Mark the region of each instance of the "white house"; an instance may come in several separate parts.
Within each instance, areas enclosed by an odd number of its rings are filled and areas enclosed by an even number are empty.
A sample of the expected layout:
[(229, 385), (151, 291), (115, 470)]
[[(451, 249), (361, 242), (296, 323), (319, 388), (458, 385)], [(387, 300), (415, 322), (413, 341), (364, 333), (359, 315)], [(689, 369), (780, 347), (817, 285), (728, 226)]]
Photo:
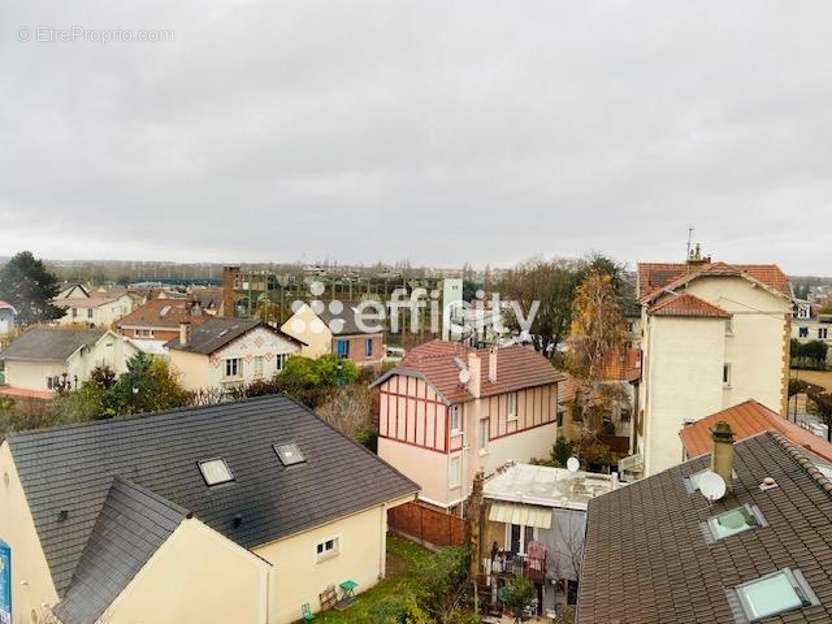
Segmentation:
[(91, 372), (98, 366), (109, 366), (117, 375), (126, 371), (126, 362), (140, 350), (121, 336), (109, 330), (99, 329), (72, 329), (35, 327), (26, 331), (0, 353), (0, 360), (4, 361), (6, 386), (4, 394), (49, 399), (53, 392), (62, 388), (76, 388), (89, 378)]
[(167, 343), (172, 367), (179, 377), (180, 382), (188, 391), (229, 388), (248, 384), (258, 380), (268, 380), (281, 371), (288, 358), (299, 352), (304, 343), (260, 321), (234, 318), (212, 317), (193, 328), (187, 321), (181, 324), (179, 337)]
[(118, 320), (132, 311), (133, 307), (133, 299), (126, 292), (115, 296), (94, 294), (86, 297), (58, 298), (52, 300), (53, 305), (65, 311), (65, 315), (58, 320), (58, 324), (64, 326), (80, 326), (109, 328)]
[(686, 424), (752, 398), (773, 410), (783, 413), (786, 407), (792, 310), (790, 285), (787, 276), (775, 265), (730, 265), (694, 257), (687, 263), (639, 263), (639, 290), (642, 307), (642, 341), (643, 359), (638, 412), (635, 424), (634, 455), (621, 466), (622, 470), (651, 475), (683, 461), (683, 451), (678, 432)]

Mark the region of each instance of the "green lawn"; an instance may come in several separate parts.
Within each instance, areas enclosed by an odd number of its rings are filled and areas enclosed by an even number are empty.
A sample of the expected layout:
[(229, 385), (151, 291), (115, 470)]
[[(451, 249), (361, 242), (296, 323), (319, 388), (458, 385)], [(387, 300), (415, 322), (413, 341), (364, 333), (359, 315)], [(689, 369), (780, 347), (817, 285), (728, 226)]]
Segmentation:
[(369, 608), (381, 600), (396, 593), (407, 578), (408, 570), (414, 563), (429, 558), (432, 554), (429, 550), (409, 540), (393, 535), (389, 535), (387, 541), (388, 565), (387, 578), (368, 591), (357, 596), (357, 602), (350, 607), (343, 611), (331, 610), (324, 613), (317, 614), (314, 620), (315, 624), (339, 624), (360, 623), (366, 621)]

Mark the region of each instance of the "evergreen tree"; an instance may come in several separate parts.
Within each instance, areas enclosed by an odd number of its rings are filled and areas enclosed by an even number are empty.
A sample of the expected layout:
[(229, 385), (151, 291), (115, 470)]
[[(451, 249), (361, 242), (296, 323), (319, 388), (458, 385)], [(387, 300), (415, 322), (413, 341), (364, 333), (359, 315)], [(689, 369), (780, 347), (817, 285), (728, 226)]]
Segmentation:
[(51, 304), (51, 300), (58, 294), (58, 278), (48, 271), (41, 260), (35, 258), (31, 252), (23, 251), (14, 256), (0, 271), (0, 299), (7, 301), (17, 310), (19, 323), (24, 325), (56, 319), (62, 317), (64, 312)]

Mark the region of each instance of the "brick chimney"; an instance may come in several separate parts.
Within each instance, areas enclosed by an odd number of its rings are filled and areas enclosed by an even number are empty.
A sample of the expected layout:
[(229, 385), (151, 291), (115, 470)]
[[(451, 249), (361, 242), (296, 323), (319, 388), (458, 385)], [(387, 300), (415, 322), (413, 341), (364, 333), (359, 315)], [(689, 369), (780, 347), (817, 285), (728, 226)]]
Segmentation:
[(491, 346), (489, 353), (489, 361), (488, 378), (491, 383), (496, 383), (497, 379), (498, 369), (498, 350), (496, 346)]
[(467, 385), (467, 389), (474, 398), (479, 398), (481, 393), (481, 361), (478, 355), (474, 352), (469, 352), (468, 357), (468, 367), (471, 377)]
[(191, 322), (188, 320), (181, 320), (179, 327), (179, 340), (180, 346), (188, 346), (190, 342), (191, 332)]
[(713, 441), (713, 450), (711, 458), (711, 470), (720, 476), (724, 481), (728, 491), (732, 491), (734, 451), (734, 435), (729, 424), (724, 421), (719, 421), (711, 430)]
[(234, 295), (236, 282), (240, 272), (240, 266), (226, 266), (223, 270), (223, 316), (228, 317), (236, 317), (236, 312), (235, 299)]

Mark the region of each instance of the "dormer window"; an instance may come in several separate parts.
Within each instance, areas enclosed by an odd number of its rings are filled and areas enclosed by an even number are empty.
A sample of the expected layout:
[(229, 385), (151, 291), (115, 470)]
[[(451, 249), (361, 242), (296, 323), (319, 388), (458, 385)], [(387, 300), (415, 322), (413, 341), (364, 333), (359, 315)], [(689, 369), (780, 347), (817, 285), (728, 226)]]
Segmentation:
[(234, 479), (233, 475), (224, 459), (219, 458), (197, 462), (203, 478), (208, 486), (214, 486), (233, 481)]

